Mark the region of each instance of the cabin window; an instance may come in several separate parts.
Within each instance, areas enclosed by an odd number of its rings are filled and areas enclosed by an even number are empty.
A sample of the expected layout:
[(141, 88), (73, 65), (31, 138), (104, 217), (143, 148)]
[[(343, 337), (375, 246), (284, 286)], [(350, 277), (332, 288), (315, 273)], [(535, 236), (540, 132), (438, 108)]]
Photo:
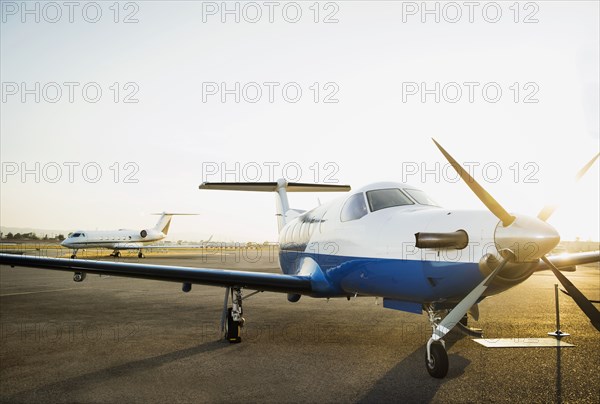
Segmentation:
[(341, 212), (340, 219), (343, 222), (360, 219), (368, 213), (363, 194), (359, 192), (358, 194), (352, 195), (346, 202), (342, 208)]
[(391, 207), (415, 204), (399, 189), (395, 188), (388, 189), (384, 189), (369, 191), (366, 193), (370, 209), (372, 212)]
[(432, 199), (424, 192), (420, 190), (412, 189), (404, 189), (404, 191), (408, 194), (418, 203), (424, 205), (436, 206), (440, 206), (437, 202)]

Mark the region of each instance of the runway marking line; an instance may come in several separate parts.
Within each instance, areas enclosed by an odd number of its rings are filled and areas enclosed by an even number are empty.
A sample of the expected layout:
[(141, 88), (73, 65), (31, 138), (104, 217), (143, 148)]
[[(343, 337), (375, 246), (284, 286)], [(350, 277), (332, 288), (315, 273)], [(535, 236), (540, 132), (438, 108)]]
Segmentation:
[(60, 289), (46, 290), (38, 291), (22, 292), (5, 294), (1, 294), (0, 297), (5, 297), (21, 295), (33, 294), (44, 293), (48, 293), (61, 291), (74, 290), (80, 290), (83, 288), (62, 288), (64, 289)]

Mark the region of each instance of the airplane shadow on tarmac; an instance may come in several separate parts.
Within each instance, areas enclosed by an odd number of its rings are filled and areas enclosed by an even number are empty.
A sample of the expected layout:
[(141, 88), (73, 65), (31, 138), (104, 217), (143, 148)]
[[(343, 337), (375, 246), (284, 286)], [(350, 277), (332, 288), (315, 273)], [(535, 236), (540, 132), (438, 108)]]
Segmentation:
[(43, 401), (52, 401), (57, 402), (72, 401), (76, 400), (76, 397), (69, 398), (69, 394), (74, 391), (73, 386), (84, 386), (97, 384), (121, 376), (125, 377), (138, 372), (158, 367), (190, 357), (228, 347), (230, 344), (219, 341), (215, 341), (149, 358), (142, 359), (95, 371), (81, 375), (15, 394), (8, 399), (8, 402), (33, 402), (43, 398)]
[[(470, 363), (470, 361), (457, 354), (449, 354), (450, 367), (446, 378), (442, 379), (437, 379), (429, 376), (425, 367), (426, 344), (416, 350), (397, 364), (375, 383), (373, 388), (357, 401), (361, 403), (389, 402), (392, 397), (393, 401), (410, 402), (431, 402), (434, 398), (439, 388), (447, 381), (459, 377), (463, 374), (465, 369)], [(446, 341), (446, 349), (449, 350), (457, 340), (455, 337)], [(411, 371), (417, 362), (421, 367), (420, 370), (416, 375)]]

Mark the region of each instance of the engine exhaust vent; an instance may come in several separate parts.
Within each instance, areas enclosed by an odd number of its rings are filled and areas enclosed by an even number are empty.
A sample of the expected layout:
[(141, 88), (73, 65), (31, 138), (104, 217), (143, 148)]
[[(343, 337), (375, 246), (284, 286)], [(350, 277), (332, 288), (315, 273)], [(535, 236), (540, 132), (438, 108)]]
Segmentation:
[(464, 249), (468, 244), (468, 235), (466, 231), (462, 230), (458, 230), (454, 232), (444, 233), (430, 233), (420, 232), (415, 234), (416, 240), (416, 248), (429, 248)]

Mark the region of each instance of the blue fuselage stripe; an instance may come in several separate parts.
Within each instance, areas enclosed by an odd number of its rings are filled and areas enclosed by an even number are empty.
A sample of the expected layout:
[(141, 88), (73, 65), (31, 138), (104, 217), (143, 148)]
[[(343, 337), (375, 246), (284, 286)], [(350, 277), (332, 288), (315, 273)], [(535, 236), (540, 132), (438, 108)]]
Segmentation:
[(482, 280), (483, 276), (476, 263), (426, 261), (380, 258), (356, 257), (311, 253), (304, 251), (290, 250), (280, 250), (280, 264), (284, 273), (294, 275), (298, 273), (300, 260), (307, 257), (312, 258), (320, 267), (331, 286), (331, 296), (346, 296), (355, 294), (386, 297), (405, 301), (422, 302), (441, 301), (463, 296)]

